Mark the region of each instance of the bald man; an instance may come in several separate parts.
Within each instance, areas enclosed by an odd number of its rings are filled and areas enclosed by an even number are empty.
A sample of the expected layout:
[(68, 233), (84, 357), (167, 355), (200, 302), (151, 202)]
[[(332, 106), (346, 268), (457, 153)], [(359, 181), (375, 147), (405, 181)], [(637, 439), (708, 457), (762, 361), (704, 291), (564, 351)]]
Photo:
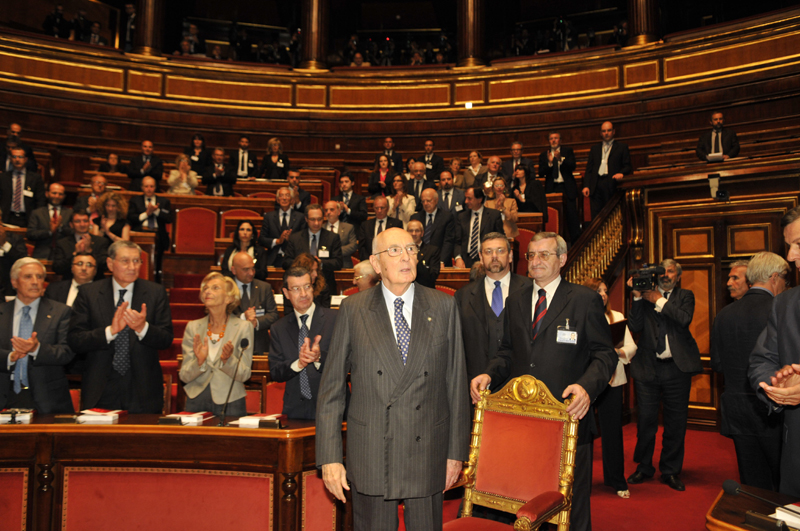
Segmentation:
[(141, 145), (141, 149), (142, 153), (132, 158), (128, 170), (128, 175), (131, 180), (129, 191), (141, 191), (142, 181), (144, 177), (152, 177), (157, 183), (161, 181), (163, 177), (163, 162), (159, 157), (153, 154), (153, 143), (149, 140), (144, 140)]
[(592, 219), (594, 219), (611, 199), (616, 191), (617, 185), (625, 176), (633, 173), (628, 145), (615, 140), (615, 129), (611, 121), (602, 123), (601, 130), (602, 142), (592, 147), (590, 151), (584, 177), (583, 195), (590, 198)]
[[(443, 266), (448, 267), (452, 265), (453, 250), (456, 244), (456, 222), (450, 211), (439, 207), (439, 196), (435, 189), (430, 188), (422, 192), (421, 201), (422, 210), (414, 215), (411, 219), (419, 221), (423, 227), (422, 241), (426, 244), (434, 246), (439, 249), (439, 259)], [(451, 174), (447, 170), (440, 175), (451, 178)]]
[(341, 207), (338, 201), (328, 201), (324, 206), (325, 221), (323, 227), (331, 232), (339, 235), (341, 241), (342, 247), (343, 268), (353, 268), (352, 256), (358, 248), (358, 244), (355, 229), (352, 225), (340, 220), (341, 212)]

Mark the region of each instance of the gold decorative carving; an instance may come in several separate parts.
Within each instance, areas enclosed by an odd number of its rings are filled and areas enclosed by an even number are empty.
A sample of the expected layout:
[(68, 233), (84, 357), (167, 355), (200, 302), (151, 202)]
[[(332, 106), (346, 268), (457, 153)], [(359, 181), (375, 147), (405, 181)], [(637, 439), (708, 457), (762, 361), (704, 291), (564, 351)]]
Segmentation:
[(569, 282), (581, 284), (584, 279), (594, 277), (604, 277), (606, 270), (624, 246), (624, 220), (622, 204), (620, 201), (607, 217), (588, 243), (581, 249), (577, 258), (572, 263), (565, 276)]

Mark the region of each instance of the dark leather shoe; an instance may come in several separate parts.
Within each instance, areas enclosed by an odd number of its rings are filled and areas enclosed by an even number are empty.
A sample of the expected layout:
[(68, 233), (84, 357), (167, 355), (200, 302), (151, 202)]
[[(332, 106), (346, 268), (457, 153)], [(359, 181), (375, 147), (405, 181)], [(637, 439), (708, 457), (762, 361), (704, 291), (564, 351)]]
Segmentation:
[(666, 484), (674, 490), (679, 491), (685, 491), (685, 486), (682, 482), (677, 475), (668, 475), (664, 476), (661, 476), (661, 481)]
[(626, 479), (629, 484), (640, 484), (651, 477), (645, 475), (641, 472), (637, 470), (637, 471), (632, 474)]

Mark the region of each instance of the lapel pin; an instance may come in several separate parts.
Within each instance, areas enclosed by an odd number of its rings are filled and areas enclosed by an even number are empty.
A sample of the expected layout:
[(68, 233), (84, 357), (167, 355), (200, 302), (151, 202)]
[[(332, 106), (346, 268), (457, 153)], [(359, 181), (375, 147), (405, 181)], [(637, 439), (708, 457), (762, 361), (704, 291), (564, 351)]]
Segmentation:
[(51, 315), (47, 315), (47, 318), (50, 319), (51, 317)]
[(431, 319), (433, 318), (429, 317), (427, 318), (429, 322), (433, 320)]

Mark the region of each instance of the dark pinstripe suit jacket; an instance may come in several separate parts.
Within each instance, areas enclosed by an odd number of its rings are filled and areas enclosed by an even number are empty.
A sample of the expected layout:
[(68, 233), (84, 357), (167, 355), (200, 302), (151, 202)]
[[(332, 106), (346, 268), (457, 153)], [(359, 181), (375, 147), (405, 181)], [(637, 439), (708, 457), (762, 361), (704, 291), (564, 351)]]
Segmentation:
[(466, 460), (468, 456), (469, 432), (469, 400), (460, 322), (454, 298), (416, 283), (412, 313), (411, 336), (407, 365), (403, 365), (380, 285), (347, 298), (341, 306), (320, 387), (317, 412), (316, 464), (343, 463), (341, 422), (346, 396), (346, 376), (350, 372), (352, 389), (348, 416), (347, 439), (347, 475), (360, 494), (384, 496), (387, 500), (430, 496), (445, 489), (446, 459)]

